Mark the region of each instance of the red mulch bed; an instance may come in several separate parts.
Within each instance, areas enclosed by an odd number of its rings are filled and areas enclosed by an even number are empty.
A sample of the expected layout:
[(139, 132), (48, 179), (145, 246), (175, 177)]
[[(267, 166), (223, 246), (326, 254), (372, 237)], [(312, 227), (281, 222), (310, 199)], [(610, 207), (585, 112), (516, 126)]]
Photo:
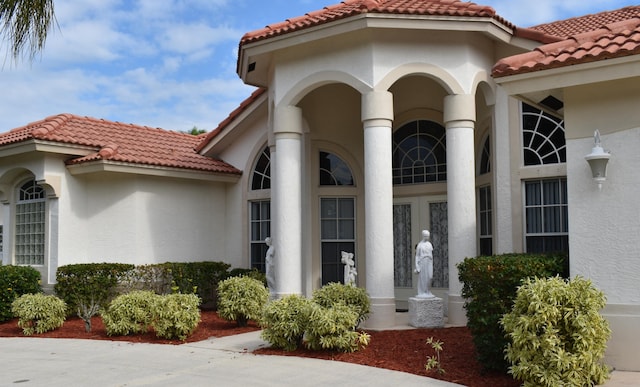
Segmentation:
[[(475, 351), (469, 331), (466, 327), (453, 328), (396, 330), (384, 331), (367, 331), (371, 336), (371, 342), (365, 349), (352, 353), (345, 353), (329, 351), (312, 351), (301, 349), (290, 352), (269, 348), (258, 349), (253, 353), (267, 355), (297, 356), (340, 361), (405, 372), (444, 380), (472, 387), (516, 387), (521, 384), (508, 375), (489, 373), (484, 373), (475, 356)], [(165, 344), (183, 344), (178, 340), (169, 340), (157, 338), (153, 332), (142, 335), (109, 337), (100, 318), (95, 316), (92, 320), (92, 332), (86, 333), (84, 327), (84, 322), (77, 318), (69, 318), (62, 327), (54, 331), (32, 336), (34, 337), (90, 339)], [(201, 322), (196, 330), (185, 342), (193, 342), (205, 340), (211, 337), (221, 337), (258, 330), (258, 326), (251, 321), (247, 327), (239, 328), (235, 323), (220, 319), (214, 311), (203, 311)], [(441, 364), (446, 373), (442, 375), (433, 370), (425, 371), (426, 358), (436, 354), (425, 341), (430, 337), (442, 342)], [(0, 337), (11, 337), (22, 336), (22, 331), (17, 325), (17, 319), (0, 324)]]

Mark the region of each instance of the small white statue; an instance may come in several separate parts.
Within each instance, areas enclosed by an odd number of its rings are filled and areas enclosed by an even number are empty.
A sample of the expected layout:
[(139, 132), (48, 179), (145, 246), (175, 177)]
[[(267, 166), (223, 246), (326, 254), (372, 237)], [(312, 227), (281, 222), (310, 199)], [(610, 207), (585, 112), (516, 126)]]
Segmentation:
[(275, 291), (275, 265), (274, 258), (275, 250), (272, 245), (271, 238), (269, 237), (265, 238), (265, 242), (268, 247), (265, 258), (265, 265), (267, 286), (269, 290), (272, 295)]
[(341, 263), (345, 264), (344, 271), (344, 284), (347, 285), (356, 286), (356, 278), (357, 272), (355, 266), (354, 254), (343, 251), (341, 251)]
[(430, 234), (428, 230), (422, 230), (422, 239), (416, 247), (415, 264), (415, 271), (418, 275), (418, 298), (430, 298), (435, 296), (429, 291), (430, 284), (433, 274), (433, 246), (429, 240)]

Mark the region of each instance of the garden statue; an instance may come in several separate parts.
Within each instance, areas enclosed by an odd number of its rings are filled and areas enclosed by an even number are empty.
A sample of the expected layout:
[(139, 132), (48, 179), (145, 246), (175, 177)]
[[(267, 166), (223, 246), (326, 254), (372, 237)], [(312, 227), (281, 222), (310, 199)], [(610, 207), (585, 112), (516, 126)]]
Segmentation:
[(355, 262), (353, 253), (348, 253), (342, 250), (341, 255), (342, 256), (341, 261), (345, 265), (344, 270), (344, 284), (349, 285), (356, 286), (356, 278), (357, 272), (355, 268)]
[(275, 277), (274, 256), (275, 250), (272, 245), (271, 238), (267, 237), (265, 240), (265, 242), (268, 247), (265, 258), (265, 264), (267, 287), (272, 295), (275, 291)]
[(433, 276), (433, 246), (429, 240), (430, 234), (428, 230), (422, 230), (422, 239), (416, 247), (415, 264), (415, 271), (418, 275), (418, 291), (417, 298), (429, 298), (434, 297), (430, 290), (430, 282)]

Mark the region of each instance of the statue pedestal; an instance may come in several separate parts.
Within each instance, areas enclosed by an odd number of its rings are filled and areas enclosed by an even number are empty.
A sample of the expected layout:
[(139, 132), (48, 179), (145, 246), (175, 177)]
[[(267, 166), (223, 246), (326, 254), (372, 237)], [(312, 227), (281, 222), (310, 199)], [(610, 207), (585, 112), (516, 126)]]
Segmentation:
[(409, 324), (414, 327), (421, 328), (429, 328), (444, 327), (443, 299), (436, 297), (424, 298), (412, 297), (408, 299), (409, 309)]

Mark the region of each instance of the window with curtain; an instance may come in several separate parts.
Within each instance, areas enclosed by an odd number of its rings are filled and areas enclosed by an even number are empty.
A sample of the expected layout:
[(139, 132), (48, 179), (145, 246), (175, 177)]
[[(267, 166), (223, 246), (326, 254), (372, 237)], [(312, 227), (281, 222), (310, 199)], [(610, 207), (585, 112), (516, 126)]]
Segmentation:
[(436, 122), (425, 120), (418, 120), (406, 124), (394, 132), (393, 139), (392, 161), (393, 165), (393, 185), (399, 185), (429, 183), (446, 181), (446, 132), (444, 127)]
[(555, 252), (568, 252), (568, 203), (566, 178), (528, 181), (524, 181), (525, 199), (525, 229), (526, 251), (532, 253)]
[(18, 191), (18, 198), (15, 208), (15, 261), (17, 265), (44, 265), (45, 261), (44, 257), (45, 245), (45, 213), (46, 199), (45, 190), (40, 186), (36, 184), (35, 180), (30, 180), (21, 186)]

